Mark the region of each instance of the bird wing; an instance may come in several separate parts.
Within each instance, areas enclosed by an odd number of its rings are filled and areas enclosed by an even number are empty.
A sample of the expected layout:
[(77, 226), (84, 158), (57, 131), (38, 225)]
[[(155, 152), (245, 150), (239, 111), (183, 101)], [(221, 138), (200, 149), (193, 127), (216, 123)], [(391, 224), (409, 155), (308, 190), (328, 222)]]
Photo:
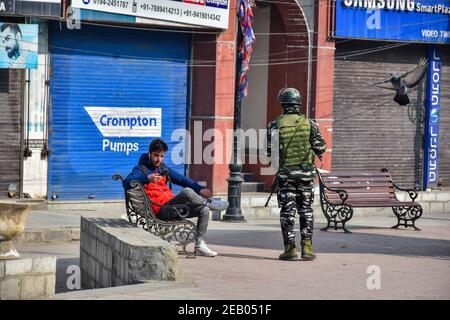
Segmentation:
[(421, 58), (421, 59), (418, 65), (413, 69), (407, 72), (401, 76), (405, 84), (408, 88), (411, 88), (417, 85), (422, 79), (426, 73), (428, 64), (428, 62), (426, 58)]
[(376, 85), (378, 84), (374, 85), (379, 88), (391, 90), (396, 91), (396, 89), (391, 86), (389, 86), (391, 87), (387, 86)]
[(372, 83), (370, 84), (372, 85), (379, 86), (377, 85), (391, 82), (390, 78), (388, 79), (383, 81)]

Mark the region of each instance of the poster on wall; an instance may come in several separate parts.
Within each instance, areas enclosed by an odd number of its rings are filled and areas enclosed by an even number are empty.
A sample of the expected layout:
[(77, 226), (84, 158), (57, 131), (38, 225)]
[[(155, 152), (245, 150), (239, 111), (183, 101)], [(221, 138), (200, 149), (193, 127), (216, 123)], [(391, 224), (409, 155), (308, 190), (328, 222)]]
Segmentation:
[(19, 69), (36, 69), (38, 65), (38, 24), (23, 24), (0, 22), (0, 68)]
[(72, 0), (72, 7), (77, 8), (141, 17), (188, 24), (224, 29), (228, 29), (229, 0)]
[(384, 40), (411, 41), (425, 43), (450, 43), (450, 0), (336, 0), (336, 14), (335, 37), (340, 38), (375, 39)]

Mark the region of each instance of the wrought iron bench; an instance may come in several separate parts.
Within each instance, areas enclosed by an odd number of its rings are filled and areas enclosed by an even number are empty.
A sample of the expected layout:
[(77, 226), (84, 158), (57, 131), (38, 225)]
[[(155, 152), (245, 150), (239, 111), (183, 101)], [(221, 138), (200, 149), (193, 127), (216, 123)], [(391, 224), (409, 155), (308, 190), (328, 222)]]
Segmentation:
[[(125, 191), (125, 203), (128, 220), (137, 227), (141, 227), (145, 230), (181, 248), (181, 252), (185, 254), (187, 258), (195, 258), (194, 252), (187, 249), (188, 245), (195, 242), (197, 235), (197, 227), (193, 222), (185, 218), (189, 212), (189, 207), (183, 204), (170, 206), (170, 208), (179, 214), (177, 220), (164, 221), (157, 218), (150, 204), (161, 207), (160, 205), (153, 202), (148, 198), (142, 185), (139, 181), (134, 180), (130, 182), (131, 188)], [(119, 180), (123, 181), (124, 179), (121, 175), (117, 174), (111, 178), (116, 181)]]
[[(398, 229), (399, 226), (412, 227), (417, 231), (421, 230), (415, 226), (415, 221), (421, 217), (422, 213), (422, 208), (420, 204), (414, 201), (418, 195), (416, 189), (404, 189), (397, 186), (393, 181), (390, 174), (386, 168), (379, 171), (364, 172), (346, 171), (338, 171), (327, 173), (322, 173), (318, 172), (320, 191), (320, 199), (322, 211), (327, 219), (327, 226), (320, 230), (327, 231), (334, 223), (334, 230), (342, 229), (347, 233), (352, 233), (346, 229), (345, 224), (352, 218), (354, 208), (385, 207), (391, 207), (398, 220), (397, 224), (391, 228)], [(395, 194), (395, 189), (407, 192), (412, 201), (402, 201), (398, 200)]]

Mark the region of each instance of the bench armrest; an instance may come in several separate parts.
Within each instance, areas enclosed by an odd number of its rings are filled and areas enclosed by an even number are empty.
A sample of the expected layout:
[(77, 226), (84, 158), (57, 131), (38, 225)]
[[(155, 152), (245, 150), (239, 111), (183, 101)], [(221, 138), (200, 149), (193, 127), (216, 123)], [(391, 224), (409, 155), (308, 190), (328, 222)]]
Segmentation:
[(115, 181), (119, 180), (123, 181), (125, 179), (119, 174), (114, 174), (112, 177), (113, 180)]
[(393, 182), (393, 186), (397, 189), (401, 191), (407, 192), (408, 194), (412, 200), (413, 201), (418, 197), (418, 193), (416, 188), (410, 189), (408, 189), (402, 188), (398, 186), (394, 183)]
[(323, 183), (322, 178), (319, 171), (317, 170), (316, 169), (319, 180), (319, 182), (321, 190), (321, 194), (322, 194), (326, 197), (325, 192), (324, 194), (323, 189), (326, 189), (333, 192), (338, 193), (338, 194), (341, 199), (343, 205), (348, 198), (348, 194), (345, 190), (341, 189), (337, 189), (328, 187)]
[(338, 193), (338, 194), (341, 199), (343, 205), (348, 198), (348, 194), (345, 190), (341, 189), (337, 189), (326, 187), (328, 186), (323, 185), (324, 188), (328, 190), (333, 192)]
[(169, 210), (173, 210), (177, 213), (178, 217), (183, 219), (187, 218), (188, 214), (189, 214), (190, 210), (188, 206), (183, 204), (178, 204), (174, 205), (168, 205), (165, 207)]
[[(412, 200), (413, 202), (418, 196), (418, 191), (415, 187), (412, 189), (410, 189), (402, 188), (397, 185), (393, 182), (392, 177), (391, 179), (392, 183), (395, 189), (402, 191), (407, 192), (410, 197)], [(388, 172), (389, 171), (385, 168), (384, 168), (380, 171), (384, 172)]]

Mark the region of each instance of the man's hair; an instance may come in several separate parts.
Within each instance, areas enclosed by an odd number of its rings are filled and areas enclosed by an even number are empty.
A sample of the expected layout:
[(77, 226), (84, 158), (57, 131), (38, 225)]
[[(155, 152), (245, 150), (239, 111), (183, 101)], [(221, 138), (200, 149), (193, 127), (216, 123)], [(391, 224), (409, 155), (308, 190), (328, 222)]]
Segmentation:
[(10, 28), (11, 32), (13, 32), (16, 36), (19, 32), (22, 37), (22, 33), (20, 28), (18, 24), (14, 23), (3, 23), (0, 27), (0, 32), (2, 32), (7, 29)]
[(168, 150), (168, 146), (166, 142), (161, 139), (154, 139), (150, 144), (149, 148), (149, 152), (165, 152)]

